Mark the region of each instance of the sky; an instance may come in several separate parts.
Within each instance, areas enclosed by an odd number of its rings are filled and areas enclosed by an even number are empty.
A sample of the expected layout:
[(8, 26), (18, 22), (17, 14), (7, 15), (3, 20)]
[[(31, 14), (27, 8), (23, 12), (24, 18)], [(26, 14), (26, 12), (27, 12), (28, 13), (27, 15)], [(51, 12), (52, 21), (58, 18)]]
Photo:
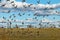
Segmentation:
[[(15, 12), (5, 13), (1, 13), (0, 11), (0, 20), (3, 16), (7, 18), (5, 19), (8, 20), (10, 15), (15, 14), (16, 17), (14, 18), (12, 16), (11, 20), (13, 18), (13, 19), (24, 20), (29, 19), (27, 18), (32, 18), (37, 17), (38, 20), (42, 20), (43, 18), (43, 16), (33, 16), (34, 12)], [(60, 16), (54, 15), (52, 16), (47, 16), (49, 17), (45, 16), (44, 18), (45, 18), (52, 21), (60, 21)], [(37, 5), (37, 4), (36, 0), (26, 0), (26, 3), (33, 4)], [(56, 4), (60, 3), (60, 0), (50, 0), (51, 1), (51, 4)], [(41, 0), (40, 3), (41, 4), (47, 4), (47, 1), (50, 1), (48, 0)], [(19, 18), (18, 13), (21, 13), (22, 16), (20, 17)], [(17, 2), (21, 2), (23, 0), (16, 0)], [(60, 8), (56, 9), (53, 10), (59, 10), (60, 12)], [(26, 13), (25, 14), (25, 15), (22, 14)], [(27, 15), (31, 14), (30, 15), (30, 16)], [(52, 18), (55, 17), (55, 19)]]
[[(22, 19), (29, 18), (33, 18), (34, 16), (32, 14), (34, 13), (30, 12), (26, 12), (26, 14), (29, 13), (31, 14), (31, 16), (26, 17), (27, 15), (22, 16), (21, 18), (19, 17), (17, 17), (19, 16), (15, 14), (19, 13), (20, 12), (12, 12), (8, 14), (4, 13), (0, 13), (0, 18), (3, 16), (7, 17), (8, 20), (8, 16), (14, 13), (16, 16), (18, 16), (14, 19)], [(60, 17), (59, 19), (60, 16), (56, 16), (57, 15), (53, 16), (45, 17), (46, 18), (53, 20), (60, 20)], [(27, 3), (33, 4), (37, 4), (36, 0), (26, 0)], [(51, 2), (51, 4), (55, 4), (60, 3), (60, 0), (50, 0)], [(41, 4), (47, 4), (47, 1), (49, 0), (41, 0)], [(21, 2), (23, 0), (16, 0), (17, 2)], [(42, 19), (42, 17), (38, 17), (38, 19)], [(57, 18), (55, 19), (53, 19), (53, 17)], [(60, 11), (60, 9), (55, 9), (58, 10)], [(22, 11), (21, 14), (23, 14)]]
[[(50, 20), (54, 20), (54, 19), (53, 18), (53, 17), (57, 18), (55, 20), (56, 20), (60, 20), (60, 17), (59, 19), (60, 16), (48, 16), (50, 17), (44, 17), (50, 19)], [(26, 0), (27, 3), (36, 4), (37, 4), (36, 0)], [(49, 0), (51, 1), (51, 4), (55, 4), (60, 3), (60, 0)], [(47, 4), (47, 1), (50, 1), (48, 0), (41, 0), (41, 4)], [(42, 17), (38, 17), (38, 19), (42, 19)], [(19, 1), (23, 1), (21, 0), (15, 0), (19, 2)], [(33, 15), (29, 16), (32, 17), (32, 16)], [(60, 10), (59, 8), (58, 10)]]

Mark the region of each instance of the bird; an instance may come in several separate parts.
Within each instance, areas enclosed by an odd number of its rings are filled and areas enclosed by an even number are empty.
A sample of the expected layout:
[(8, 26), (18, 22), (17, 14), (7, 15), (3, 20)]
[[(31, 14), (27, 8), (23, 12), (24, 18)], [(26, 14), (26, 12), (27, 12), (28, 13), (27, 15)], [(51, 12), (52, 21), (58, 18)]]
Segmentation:
[(16, 22), (16, 20), (13, 21)]
[(14, 14), (14, 19), (16, 17)]
[(9, 1), (11, 0), (6, 0)]
[(3, 15), (3, 19), (7, 19), (4, 17)]
[(41, 23), (38, 24), (41, 25)]
[(37, 19), (37, 17), (34, 18)]
[(45, 16), (46, 15), (43, 15), (43, 19)]
[(14, 16), (16, 14), (11, 14)]
[(24, 5), (23, 6), (24, 8), (28, 8)]
[(21, 23), (24, 24), (24, 22)]
[(14, 3), (14, 1), (10, 2), (13, 3)]
[(25, 15), (25, 13), (22, 14)]
[(55, 19), (55, 17), (52, 18)]
[(7, 4), (2, 4), (1, 7), (3, 7)]
[(19, 16), (23, 16), (19, 13), (18, 14)]
[(12, 4), (13, 7), (16, 8), (17, 8), (17, 5), (16, 4)]
[(10, 19), (13, 20), (13, 19), (14, 18)]
[(10, 26), (12, 23), (13, 22), (10, 22)]
[(18, 27), (17, 23), (16, 25), (15, 25), (17, 29)]
[(36, 9), (36, 7), (33, 8)]
[(29, 17), (31, 14), (28, 14)]
[(13, 17), (11, 16), (10, 14), (9, 18)]
[(13, 8), (17, 8), (17, 4), (16, 6)]
[(0, 1), (1, 3), (1, 0)]
[(29, 7), (34, 4), (29, 4), (28, 7)]
[(9, 9), (7, 13), (10, 13), (10, 11)]
[(6, 20), (9, 21), (9, 20), (10, 19)]
[(22, 2), (25, 2), (27, 0), (22, 0)]
[(39, 5), (40, 1), (40, 0), (38, 0), (37, 2)]
[(46, 23), (49, 24), (49, 23), (50, 22)]
[(46, 2), (49, 4), (52, 2), (50, 1)]

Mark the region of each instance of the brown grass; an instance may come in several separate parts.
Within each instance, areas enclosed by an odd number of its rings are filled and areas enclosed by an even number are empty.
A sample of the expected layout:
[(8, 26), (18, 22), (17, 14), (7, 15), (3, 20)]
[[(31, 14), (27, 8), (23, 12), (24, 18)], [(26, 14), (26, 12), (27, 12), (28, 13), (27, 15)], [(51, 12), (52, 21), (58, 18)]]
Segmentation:
[(0, 28), (0, 40), (60, 40), (60, 29), (58, 28), (40, 28), (42, 29), (34, 28), (24, 28), (26, 29), (20, 28), (10, 28), (12, 29), (4, 28)]

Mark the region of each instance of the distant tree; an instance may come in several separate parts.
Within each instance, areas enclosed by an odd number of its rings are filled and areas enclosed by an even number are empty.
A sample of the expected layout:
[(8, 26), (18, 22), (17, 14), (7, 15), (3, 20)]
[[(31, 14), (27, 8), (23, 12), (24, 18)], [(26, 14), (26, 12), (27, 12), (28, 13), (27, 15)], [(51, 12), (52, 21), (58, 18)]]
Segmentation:
[(41, 29), (43, 26), (40, 22), (39, 24)]
[(18, 28), (18, 25), (16, 23), (16, 28)]
[(55, 28), (57, 27), (53, 24), (50, 24), (51, 28)]
[(11, 27), (12, 22), (10, 20), (9, 22), (9, 18), (7, 21), (8, 21), (7, 26), (8, 24), (8, 28), (12, 28)]
[(10, 23), (10, 29), (11, 27), (12, 22), (8, 22)]
[(3, 28), (5, 27), (0, 27)]
[(33, 28), (33, 26), (31, 25), (27, 25), (27, 28)]

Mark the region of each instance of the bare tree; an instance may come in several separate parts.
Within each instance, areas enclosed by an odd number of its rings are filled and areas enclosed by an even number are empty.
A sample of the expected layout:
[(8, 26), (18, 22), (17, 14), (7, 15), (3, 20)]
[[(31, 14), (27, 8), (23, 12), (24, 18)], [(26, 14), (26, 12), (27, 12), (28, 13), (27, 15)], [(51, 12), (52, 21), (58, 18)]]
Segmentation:
[(16, 23), (16, 28), (19, 28), (17, 24)]
[(33, 26), (31, 25), (27, 25), (27, 28), (33, 28)]

